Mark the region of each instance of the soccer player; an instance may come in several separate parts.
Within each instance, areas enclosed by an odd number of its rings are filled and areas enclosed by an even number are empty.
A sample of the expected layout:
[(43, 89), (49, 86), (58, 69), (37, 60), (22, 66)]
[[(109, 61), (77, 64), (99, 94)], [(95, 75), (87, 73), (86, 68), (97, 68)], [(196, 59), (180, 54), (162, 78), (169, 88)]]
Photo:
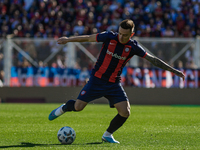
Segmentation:
[(99, 57), (93, 69), (89, 80), (83, 88), (78, 96), (77, 100), (69, 100), (64, 104), (57, 108), (52, 111), (49, 116), (49, 120), (53, 120), (66, 112), (71, 111), (79, 111), (83, 110), (86, 105), (90, 102), (98, 98), (103, 97), (107, 98), (109, 102), (111, 108), (117, 108), (118, 113), (112, 120), (109, 126), (103, 135), (102, 138), (103, 141), (111, 143), (120, 143), (113, 138), (113, 133), (122, 126), (130, 115), (130, 104), (127, 96), (120, 82), (120, 76), (123, 68), (130, 59), (135, 55), (136, 55), (145, 59), (152, 63), (154, 65), (165, 70), (172, 72), (184, 80), (185, 78), (184, 74), (180, 71), (172, 67), (158, 58), (149, 54), (140, 46), (136, 40), (131, 39), (134, 33), (134, 28), (135, 26), (132, 20), (127, 19), (120, 22), (118, 33), (108, 32), (104, 32), (96, 34), (90, 35), (75, 36), (70, 38), (62, 37), (57, 40), (58, 44), (65, 44), (69, 42), (103, 42), (103, 43)]

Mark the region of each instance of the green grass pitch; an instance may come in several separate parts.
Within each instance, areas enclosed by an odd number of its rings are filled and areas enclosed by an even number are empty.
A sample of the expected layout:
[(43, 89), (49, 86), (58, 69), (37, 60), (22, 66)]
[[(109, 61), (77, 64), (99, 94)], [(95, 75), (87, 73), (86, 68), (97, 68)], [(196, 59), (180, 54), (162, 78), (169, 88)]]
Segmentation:
[[(51, 111), (52, 110), (61, 104), (12, 104), (0, 103), (0, 149), (20, 149), (29, 150), (33, 149), (42, 150), (50, 149), (55, 150), (65, 149), (70, 150), (79, 150), (83, 149), (88, 150), (141, 150), (164, 150), (162, 149), (171, 150), (187, 150), (185, 149), (194, 150), (200, 150), (200, 107), (193, 107), (187, 106), (183, 107), (171, 106), (131, 106), (131, 115), (125, 124), (117, 131), (113, 134), (116, 140), (120, 141), (120, 144), (101, 143), (101, 139), (102, 135), (107, 128), (111, 120), (117, 113), (116, 109), (109, 108), (110, 105), (90, 104), (81, 112), (68, 112), (53, 121), (48, 121), (48, 116)], [(64, 126), (71, 126), (76, 132), (76, 139), (72, 145), (61, 145), (57, 138), (57, 131)]]

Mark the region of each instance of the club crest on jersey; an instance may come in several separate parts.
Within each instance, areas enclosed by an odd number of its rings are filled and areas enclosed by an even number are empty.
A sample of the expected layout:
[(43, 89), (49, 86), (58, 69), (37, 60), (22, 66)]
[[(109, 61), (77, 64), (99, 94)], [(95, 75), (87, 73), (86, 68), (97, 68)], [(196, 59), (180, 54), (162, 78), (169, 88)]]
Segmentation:
[(127, 47), (126, 49), (125, 47), (125, 52), (129, 52), (130, 49)]
[(84, 89), (81, 93), (81, 95), (84, 95), (86, 92)]

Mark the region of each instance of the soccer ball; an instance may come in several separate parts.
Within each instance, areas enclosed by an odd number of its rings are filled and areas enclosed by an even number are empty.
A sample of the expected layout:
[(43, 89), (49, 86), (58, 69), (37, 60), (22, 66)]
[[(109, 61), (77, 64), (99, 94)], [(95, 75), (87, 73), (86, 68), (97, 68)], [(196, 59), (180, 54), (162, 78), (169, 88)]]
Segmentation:
[(74, 141), (76, 137), (76, 134), (73, 128), (66, 126), (64, 127), (63, 127), (60, 129), (59, 130), (57, 134), (58, 139), (61, 143), (62, 144), (72, 144)]

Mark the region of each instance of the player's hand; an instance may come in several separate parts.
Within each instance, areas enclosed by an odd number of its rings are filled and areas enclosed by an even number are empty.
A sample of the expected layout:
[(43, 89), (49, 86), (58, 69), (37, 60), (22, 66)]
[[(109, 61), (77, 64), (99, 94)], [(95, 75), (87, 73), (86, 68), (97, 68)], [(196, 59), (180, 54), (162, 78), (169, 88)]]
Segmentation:
[(184, 82), (185, 78), (185, 74), (184, 76), (183, 72), (179, 71), (175, 74), (178, 76), (182, 78)]
[(68, 38), (66, 37), (62, 37), (58, 39), (57, 42), (59, 44), (66, 44), (68, 42)]

